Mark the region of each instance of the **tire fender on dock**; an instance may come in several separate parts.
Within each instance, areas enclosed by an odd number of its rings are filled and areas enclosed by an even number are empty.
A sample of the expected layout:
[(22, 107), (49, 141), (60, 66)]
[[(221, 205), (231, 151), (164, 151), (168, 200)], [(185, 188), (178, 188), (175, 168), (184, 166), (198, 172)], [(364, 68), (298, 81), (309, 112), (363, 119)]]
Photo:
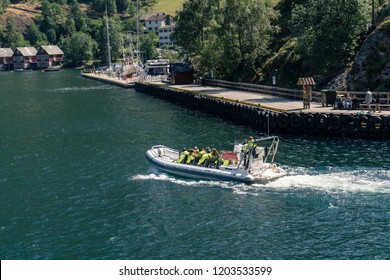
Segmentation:
[(351, 115), (348, 115), (344, 117), (343, 122), (343, 128), (348, 131), (354, 131), (354, 130), (356, 127), (356, 121), (355, 117)]
[(376, 133), (377, 133), (381, 132), (384, 128), (384, 124), (382, 118), (378, 116), (370, 118), (370, 122), (371, 130)]
[(288, 115), (284, 113), (280, 113), (278, 116), (278, 120), (277, 121), (279, 128), (284, 129), (288, 127), (289, 125), (289, 117)]
[(325, 114), (316, 114), (315, 118), (316, 120), (316, 127), (321, 130), (325, 130), (328, 129), (329, 123), (329, 119), (327, 115)]
[(357, 127), (360, 132), (368, 132), (370, 129), (370, 123), (367, 117), (365, 116), (363, 116), (357, 119)]
[(342, 126), (342, 122), (341, 118), (337, 115), (334, 115), (330, 117), (329, 124), (329, 128), (333, 130), (340, 130)]
[(388, 131), (390, 131), (390, 117), (387, 117), (383, 119), (384, 129)]
[(314, 128), (316, 124), (314, 115), (310, 114), (305, 114), (303, 117), (303, 126), (308, 129), (310, 129)]
[(291, 126), (294, 128), (298, 128), (302, 127), (302, 120), (301, 115), (295, 113), (291, 115), (290, 114), (290, 118)]

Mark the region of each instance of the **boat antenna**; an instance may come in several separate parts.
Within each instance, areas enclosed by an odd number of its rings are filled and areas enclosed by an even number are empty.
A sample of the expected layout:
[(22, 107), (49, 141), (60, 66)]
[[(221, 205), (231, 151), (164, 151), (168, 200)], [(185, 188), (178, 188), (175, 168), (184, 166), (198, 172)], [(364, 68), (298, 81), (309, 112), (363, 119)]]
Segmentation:
[(111, 60), (111, 50), (109, 34), (109, 24), (108, 20), (107, 3), (105, 6), (106, 23), (107, 41), (107, 59), (109, 74), (111, 77), (111, 67), (112, 69)]

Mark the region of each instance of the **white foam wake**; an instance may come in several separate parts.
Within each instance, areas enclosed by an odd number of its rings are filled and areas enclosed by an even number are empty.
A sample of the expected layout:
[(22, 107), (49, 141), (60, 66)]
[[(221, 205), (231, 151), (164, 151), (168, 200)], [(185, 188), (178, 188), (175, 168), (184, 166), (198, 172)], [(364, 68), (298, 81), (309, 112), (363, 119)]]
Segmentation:
[(65, 92), (86, 91), (103, 90), (112, 88), (115, 86), (107, 85), (103, 85), (99, 86), (81, 87), (64, 87), (51, 89), (48, 91), (55, 92)]
[(323, 173), (310, 171), (306, 170), (308, 172), (300, 173), (305, 170), (300, 170), (301, 171), (279, 179), (279, 180), (268, 183), (265, 187), (276, 188), (308, 188), (333, 192), (333, 191), (354, 192), (369, 192), (390, 193), (390, 170), (377, 170), (373, 169), (367, 170), (360, 169), (362, 170), (329, 170)]
[(314, 172), (313, 170), (302, 168), (296, 168), (289, 171), (289, 175), (270, 182), (266, 184), (247, 184), (234, 182), (214, 181), (190, 179), (183, 179), (162, 173), (158, 174), (153, 173), (144, 175), (140, 174), (132, 177), (132, 180), (149, 180), (164, 181), (179, 185), (194, 187), (218, 187), (230, 189), (239, 194), (250, 194), (255, 195), (260, 191), (266, 189), (279, 189), (283, 190), (292, 189), (309, 189), (327, 192), (363, 192), (390, 193), (390, 170), (356, 170), (352, 171), (346, 170), (328, 170), (325, 172)]

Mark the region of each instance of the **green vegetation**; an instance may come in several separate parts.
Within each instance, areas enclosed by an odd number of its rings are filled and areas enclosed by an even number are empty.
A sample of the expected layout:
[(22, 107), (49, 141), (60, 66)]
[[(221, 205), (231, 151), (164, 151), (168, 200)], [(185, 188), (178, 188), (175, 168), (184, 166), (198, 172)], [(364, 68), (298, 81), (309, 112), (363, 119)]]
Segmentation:
[(9, 4), (9, 0), (0, 0), (0, 15), (3, 14), (4, 10)]
[[(0, 28), (0, 46), (5, 47), (10, 47), (14, 49), (21, 46), (34, 46), (36, 47), (47, 44), (55, 44), (60, 46), (64, 52), (69, 66), (79, 66), (92, 60), (106, 61), (106, 35), (105, 16), (104, 16), (106, 4), (109, 17), (109, 25), (112, 56), (113, 60), (117, 60), (121, 57), (124, 44), (127, 40), (129, 31), (136, 33), (137, 26), (136, 13), (136, 0), (30, 0), (39, 4), (40, 13), (29, 26), (23, 35), (16, 30), (14, 18), (8, 16), (6, 26)], [(157, 37), (149, 34), (144, 34), (140, 29), (141, 37), (141, 44), (140, 48), (145, 51), (145, 59), (155, 58), (158, 54), (156, 50)], [(144, 13), (157, 3), (157, 0), (139, 0), (140, 13)], [(0, 7), (8, 8), (11, 3), (7, 0), (0, 0)], [(12, 4), (18, 3), (23, 1), (13, 0)], [(0, 8), (0, 13), (4, 14), (4, 10)], [(132, 40), (135, 41), (134, 34)]]
[[(324, 83), (349, 64), (358, 50), (361, 43), (370, 30), (371, 22), (372, 0), (350, 0), (346, 1), (332, 0), (214, 0), (193, 0), (184, 2), (183, 10), (178, 13), (177, 18), (178, 24), (174, 35), (177, 43), (183, 47), (184, 52), (200, 71), (204, 75), (212, 75), (230, 80), (251, 81), (258, 81), (262, 83), (270, 83), (272, 73), (277, 71), (279, 81), (291, 85), (295, 84), (297, 76), (314, 76), (319, 83)], [(388, 7), (389, 0), (374, 0), (376, 15), (387, 16), (384, 12)]]
[[(180, 51), (176, 52), (165, 48), (158, 53), (156, 47), (158, 39), (157, 34), (142, 34), (140, 39), (141, 49), (145, 54), (144, 60), (161, 55), (172, 59), (183, 58), (193, 63), (199, 75), (216, 77), (229, 80), (270, 83), (272, 74), (278, 72), (278, 84), (293, 85), (299, 76), (314, 76), (317, 81), (326, 82), (352, 61), (365, 37), (372, 31), (371, 24), (372, 0), (350, 0), (346, 1), (334, 0), (139, 0), (140, 14), (159, 11), (174, 15), (176, 10), (176, 27), (174, 38)], [(69, 65), (78, 66), (92, 60), (97, 61), (106, 61), (105, 6), (108, 10), (112, 56), (113, 60), (120, 59), (124, 43), (128, 38), (129, 31), (134, 33), (137, 27), (136, 10), (136, 0), (12, 0), (12, 4), (31, 1), (39, 4), (40, 13), (29, 26), (22, 36), (17, 30), (13, 18), (8, 18), (5, 26), (0, 26), (0, 46), (11, 47), (29, 45), (58, 44), (64, 51)], [(377, 28), (389, 33), (390, 0), (374, 0), (376, 19), (384, 22)], [(0, 0), (0, 15), (5, 13), (10, 4), (10, 0)], [(383, 66), (383, 62), (373, 64), (369, 71), (375, 72)]]
[(158, 2), (156, 5), (152, 7), (151, 11), (154, 12), (164, 12), (167, 14), (174, 16), (179, 9), (181, 9), (182, 5), (185, 0), (158, 0)]

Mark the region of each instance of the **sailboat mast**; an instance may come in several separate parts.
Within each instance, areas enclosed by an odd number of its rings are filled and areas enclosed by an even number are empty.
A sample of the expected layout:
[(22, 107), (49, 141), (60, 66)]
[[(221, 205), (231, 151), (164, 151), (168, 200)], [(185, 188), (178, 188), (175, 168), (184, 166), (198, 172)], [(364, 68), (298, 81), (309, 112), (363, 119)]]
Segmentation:
[(139, 32), (139, 0), (137, 0), (137, 60), (139, 63), (140, 59), (140, 53), (139, 55), (140, 49)]
[(111, 73), (112, 66), (111, 63), (111, 50), (109, 34), (109, 25), (108, 18), (107, 5), (105, 6), (106, 10), (105, 9), (106, 17), (106, 23), (107, 41), (107, 63), (109, 72)]

